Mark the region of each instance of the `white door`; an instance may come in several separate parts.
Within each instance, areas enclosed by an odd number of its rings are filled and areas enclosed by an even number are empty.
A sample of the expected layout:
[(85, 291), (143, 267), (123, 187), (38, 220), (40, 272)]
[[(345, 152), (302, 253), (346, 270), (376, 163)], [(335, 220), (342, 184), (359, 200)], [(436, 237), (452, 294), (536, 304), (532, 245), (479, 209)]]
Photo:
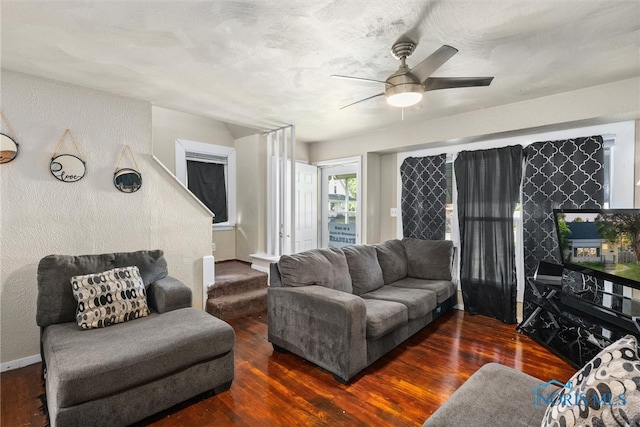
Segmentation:
[(318, 246), (318, 179), (317, 166), (298, 163), (296, 165), (296, 193), (295, 202), (296, 206), (295, 215), (295, 253), (319, 247)]

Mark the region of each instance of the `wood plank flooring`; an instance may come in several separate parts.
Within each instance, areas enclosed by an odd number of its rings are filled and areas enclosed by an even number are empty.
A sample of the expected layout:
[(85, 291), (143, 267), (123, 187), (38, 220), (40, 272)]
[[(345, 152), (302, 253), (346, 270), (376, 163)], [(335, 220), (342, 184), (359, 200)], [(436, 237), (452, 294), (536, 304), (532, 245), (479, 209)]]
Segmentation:
[[(138, 425), (159, 427), (174, 426), (419, 426), (477, 369), (488, 362), (499, 362), (544, 380), (556, 379), (565, 382), (576, 370), (527, 337), (516, 332), (515, 325), (506, 325), (496, 320), (480, 316), (471, 316), (454, 309), (369, 367), (349, 385), (339, 384), (330, 374), (292, 354), (274, 352), (267, 340), (266, 312), (242, 317), (229, 321), (236, 331), (236, 377), (230, 390), (215, 396), (197, 398), (148, 419)], [(44, 392), (40, 378), (40, 363), (4, 373), (0, 376), (1, 396), (1, 426), (44, 426), (47, 419), (40, 409), (39, 395)]]

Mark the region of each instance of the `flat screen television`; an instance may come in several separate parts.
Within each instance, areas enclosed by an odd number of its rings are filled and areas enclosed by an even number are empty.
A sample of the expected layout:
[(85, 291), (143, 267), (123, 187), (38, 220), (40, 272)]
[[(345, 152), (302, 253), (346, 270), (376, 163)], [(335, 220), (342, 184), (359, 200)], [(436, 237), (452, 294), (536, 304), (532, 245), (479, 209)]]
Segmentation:
[(640, 252), (640, 209), (554, 209), (555, 227), (559, 244), (558, 248), (563, 263), (566, 268), (616, 283), (626, 285), (640, 290), (640, 264), (637, 259)]

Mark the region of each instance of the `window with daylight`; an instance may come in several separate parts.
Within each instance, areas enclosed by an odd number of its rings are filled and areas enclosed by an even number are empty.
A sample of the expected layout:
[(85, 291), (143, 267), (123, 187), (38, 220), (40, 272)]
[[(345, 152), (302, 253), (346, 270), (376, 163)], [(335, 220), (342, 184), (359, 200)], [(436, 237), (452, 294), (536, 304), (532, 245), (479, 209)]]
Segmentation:
[(194, 196), (198, 198), (209, 211), (214, 214), (213, 225), (215, 229), (225, 229), (235, 227), (236, 159), (235, 148), (179, 139), (175, 143), (176, 176)]
[(600, 256), (600, 252), (599, 248), (591, 247), (577, 247), (575, 248), (574, 249), (574, 256), (577, 257), (598, 257)]

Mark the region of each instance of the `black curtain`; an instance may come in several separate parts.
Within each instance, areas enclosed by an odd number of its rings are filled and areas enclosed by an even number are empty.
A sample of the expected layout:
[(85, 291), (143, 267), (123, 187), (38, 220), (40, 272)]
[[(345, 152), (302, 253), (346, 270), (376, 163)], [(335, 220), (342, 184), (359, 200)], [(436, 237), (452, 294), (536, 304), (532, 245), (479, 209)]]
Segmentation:
[(496, 149), (460, 152), (454, 164), (458, 195), (458, 215), (460, 230), (460, 279), (465, 310), (472, 314), (480, 314), (492, 317), (511, 324), (516, 322), (516, 295), (517, 287), (515, 267), (515, 251), (513, 215), (519, 197), (522, 172), (522, 147), (518, 145)]
[(556, 263), (561, 263), (552, 209), (565, 208), (600, 208), (604, 200), (604, 151), (602, 136), (591, 137), (565, 140), (537, 142), (525, 148), (525, 169), (523, 181), (523, 219), (525, 270), (527, 276), (533, 276), (539, 260), (543, 260)]
[(441, 240), (445, 238), (446, 218), (445, 208), (447, 193), (446, 160), (446, 154), (417, 158), (411, 157), (405, 159), (400, 168), (402, 185), (401, 204), (403, 231), (403, 236), (429, 240)]
[[(525, 274), (532, 277), (540, 260), (561, 264), (560, 255), (553, 215), (553, 209), (562, 208), (601, 208), (605, 198), (604, 148), (602, 136), (593, 136), (565, 140), (536, 142), (530, 145), (524, 150), (525, 158), (525, 167), (522, 194), (523, 236), (524, 242)], [(524, 313), (525, 319), (534, 308), (530, 302), (531, 292), (528, 286), (525, 290)], [(583, 278), (574, 278), (577, 282), (582, 282)], [(597, 289), (597, 284), (593, 283), (592, 289)], [(595, 278), (584, 278), (595, 282)]]
[(193, 161), (187, 160), (187, 180), (189, 190), (215, 214), (214, 223), (219, 223), (228, 221), (227, 203), (226, 186), (225, 181), (224, 164)]

